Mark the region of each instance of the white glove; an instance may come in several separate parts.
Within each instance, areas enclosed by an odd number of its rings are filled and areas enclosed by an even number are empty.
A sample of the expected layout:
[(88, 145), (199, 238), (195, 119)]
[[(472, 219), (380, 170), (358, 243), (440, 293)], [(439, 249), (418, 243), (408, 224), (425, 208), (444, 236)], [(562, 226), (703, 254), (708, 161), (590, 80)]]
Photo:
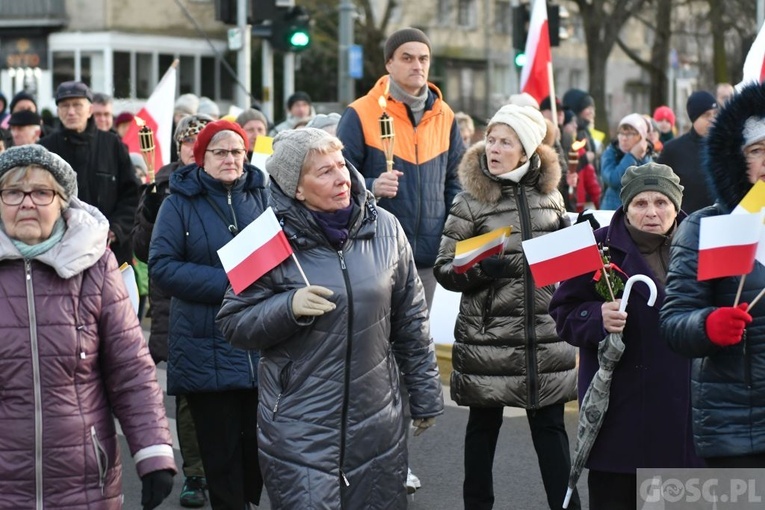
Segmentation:
[(412, 424), (414, 428), (414, 436), (418, 436), (426, 430), (431, 427), (435, 424), (435, 417), (431, 417), (427, 418), (413, 419)]
[(334, 295), (331, 290), (321, 286), (311, 285), (297, 290), (292, 299), (292, 310), (295, 317), (308, 316), (320, 316), (327, 312), (334, 310), (336, 305), (324, 298)]

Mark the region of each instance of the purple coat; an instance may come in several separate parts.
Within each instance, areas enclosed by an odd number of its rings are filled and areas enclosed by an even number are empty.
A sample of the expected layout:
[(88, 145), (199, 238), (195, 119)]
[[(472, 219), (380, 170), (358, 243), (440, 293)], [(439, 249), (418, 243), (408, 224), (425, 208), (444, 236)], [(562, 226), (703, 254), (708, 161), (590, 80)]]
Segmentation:
[[(632, 473), (639, 467), (662, 468), (696, 466), (697, 462), (693, 449), (690, 415), (690, 361), (671, 351), (659, 333), (659, 311), (665, 298), (664, 287), (657, 281), (658, 297), (654, 306), (646, 305), (650, 290), (642, 283), (633, 286), (626, 311), (628, 316), (623, 336), (626, 349), (613, 375), (609, 406), (602, 427), (586, 464), (588, 468), (605, 472)], [(550, 312), (557, 325), (557, 331), (561, 338), (579, 348), (580, 358), (578, 388), (580, 403), (598, 368), (597, 345), (607, 334), (602, 325), (601, 305), (605, 300), (596, 292), (592, 272), (563, 282), (552, 297)], [(597, 242), (609, 246), (612, 259), (627, 275), (644, 274), (655, 280), (653, 273), (627, 231), (624, 221), (624, 211), (620, 208), (614, 215), (610, 226), (596, 231)], [(685, 216), (681, 211), (678, 221)]]
[(43, 508), (50, 510), (118, 509), (122, 508), (121, 463), (114, 417), (120, 422), (140, 476), (159, 469), (175, 470), (169, 429), (155, 370), (113, 254), (105, 251), (108, 220), (94, 208), (75, 199), (64, 215), (67, 225), (63, 240), (30, 261), (25, 261), (6, 234), (0, 230), (0, 430), (0, 509)]

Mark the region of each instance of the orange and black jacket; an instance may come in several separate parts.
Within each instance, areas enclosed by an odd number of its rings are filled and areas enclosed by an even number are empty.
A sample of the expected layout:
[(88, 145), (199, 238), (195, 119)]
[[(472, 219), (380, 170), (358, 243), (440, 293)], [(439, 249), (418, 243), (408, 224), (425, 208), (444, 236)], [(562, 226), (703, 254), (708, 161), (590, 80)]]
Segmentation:
[(380, 79), (367, 95), (355, 100), (344, 112), (337, 129), (337, 135), (344, 144), (344, 156), (364, 175), (367, 188), (371, 190), (374, 179), (387, 169), (380, 136), (379, 119), (383, 111), (379, 103), (380, 96), (384, 96), (387, 103), (386, 111), (394, 120), (394, 169), (402, 171), (397, 196), (391, 199), (379, 199), (379, 206), (393, 213), (401, 223), (412, 247), (416, 264), (420, 267), (432, 267), (435, 261), (445, 220), (454, 198), (461, 188), (457, 176), (457, 168), (464, 151), (464, 147), (452, 109), (443, 101), (441, 91), (430, 82), (425, 111), (418, 125), (414, 126), (413, 116), (408, 106), (385, 93), (388, 75)]

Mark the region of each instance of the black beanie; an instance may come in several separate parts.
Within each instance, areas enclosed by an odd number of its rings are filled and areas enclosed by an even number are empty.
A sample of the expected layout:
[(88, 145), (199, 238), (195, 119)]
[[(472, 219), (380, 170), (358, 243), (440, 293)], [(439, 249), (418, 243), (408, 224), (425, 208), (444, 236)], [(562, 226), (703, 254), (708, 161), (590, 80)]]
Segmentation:
[(28, 100), (33, 102), (37, 106), (36, 100), (31, 94), (21, 91), (16, 94), (12, 99), (9, 106), (9, 111), (12, 112), (17, 103), (21, 100)]
[(706, 91), (696, 91), (689, 96), (686, 105), (687, 112), (692, 124), (703, 114), (710, 110), (718, 108), (715, 97), (710, 93)]
[(431, 50), (431, 44), (429, 39), (425, 33), (418, 29), (414, 28), (403, 28), (390, 35), (386, 41), (384, 48), (384, 62), (386, 63), (391, 59), (397, 48), (406, 43), (411, 42), (419, 42), (424, 44), (428, 47), (429, 53)]
[(594, 98), (587, 92), (580, 89), (570, 89), (563, 95), (563, 104), (564, 108), (572, 110), (576, 114), (578, 114), (589, 106), (594, 106)]
[(299, 101), (304, 101), (311, 105), (312, 103), (311, 97), (305, 92), (301, 91), (297, 91), (290, 95), (287, 101), (287, 109), (290, 110), (295, 103)]

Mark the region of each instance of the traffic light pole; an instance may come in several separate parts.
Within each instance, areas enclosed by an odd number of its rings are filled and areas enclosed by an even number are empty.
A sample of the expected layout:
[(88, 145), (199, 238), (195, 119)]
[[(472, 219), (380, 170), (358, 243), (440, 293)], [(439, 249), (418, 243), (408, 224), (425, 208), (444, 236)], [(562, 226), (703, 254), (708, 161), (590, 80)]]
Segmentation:
[(350, 75), (349, 49), (354, 44), (353, 21), (353, 16), (355, 8), (351, 0), (341, 0), (339, 7), (339, 25), (338, 68), (338, 98), (341, 108), (346, 106), (354, 100), (354, 80)]
[(236, 105), (242, 108), (248, 108), (251, 104), (251, 97), (250, 93), (251, 87), (251, 28), (247, 22), (247, 16), (248, 0), (237, 0), (237, 23), (240, 33), (242, 46), (237, 53), (237, 73), (239, 81), (246, 88), (237, 87)]
[(285, 102), (294, 92), (294, 88), (295, 58), (295, 54), (292, 52), (285, 52), (283, 59), (283, 98)]
[(273, 69), (273, 51), (270, 42), (266, 39), (261, 39), (262, 69), (262, 102), (263, 112), (270, 121), (276, 122), (273, 101), (273, 88), (274, 84)]

